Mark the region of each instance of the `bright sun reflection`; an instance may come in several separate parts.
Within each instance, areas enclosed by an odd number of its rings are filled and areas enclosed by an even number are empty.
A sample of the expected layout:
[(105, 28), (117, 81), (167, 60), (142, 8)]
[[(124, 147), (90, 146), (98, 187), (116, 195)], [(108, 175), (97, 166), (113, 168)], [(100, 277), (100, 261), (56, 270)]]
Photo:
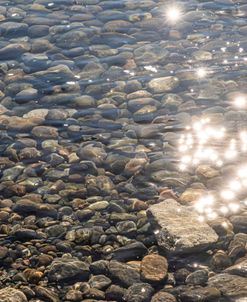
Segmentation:
[(173, 24), (177, 23), (180, 20), (182, 16), (182, 11), (181, 7), (178, 6), (178, 5), (174, 5), (170, 7), (167, 7), (165, 10), (166, 19), (168, 23)]
[(237, 96), (234, 100), (234, 106), (241, 109), (242, 108), (246, 108), (247, 104), (247, 100), (246, 96), (242, 95)]
[(178, 149), (180, 156), (180, 170), (189, 173), (194, 173), (199, 165), (205, 165), (214, 171), (219, 170), (220, 174), (220, 168), (225, 165), (232, 164), (236, 165), (234, 171), (229, 175), (220, 189), (213, 192), (207, 192), (192, 204), (199, 215), (199, 221), (205, 221), (214, 219), (221, 215), (225, 216), (230, 215), (239, 211), (242, 205), (247, 205), (247, 162), (241, 162), (246, 157), (247, 147), (247, 129), (240, 130), (232, 139), (232, 133), (228, 133), (227, 129), (219, 125), (215, 125), (209, 118), (202, 118), (196, 120), (191, 126), (187, 126), (185, 132), (180, 137), (178, 144)]
[(197, 69), (196, 73), (198, 78), (205, 78), (207, 75), (207, 70), (203, 67), (201, 67)]

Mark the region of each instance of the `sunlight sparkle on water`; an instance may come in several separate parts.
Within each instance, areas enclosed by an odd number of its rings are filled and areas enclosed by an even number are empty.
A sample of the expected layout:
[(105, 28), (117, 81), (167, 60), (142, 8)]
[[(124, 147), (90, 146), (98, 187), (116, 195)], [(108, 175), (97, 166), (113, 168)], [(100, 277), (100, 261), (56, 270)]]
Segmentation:
[(234, 106), (241, 109), (242, 108), (246, 108), (247, 102), (247, 100), (245, 96), (241, 95), (239, 96), (237, 96), (234, 100)]
[(196, 73), (199, 79), (200, 78), (205, 78), (207, 75), (207, 70), (203, 67), (199, 68), (198, 68), (196, 72)]
[(236, 166), (230, 175), (228, 175), (220, 189), (213, 191), (207, 191), (193, 203), (195, 210), (199, 215), (199, 221), (213, 220), (220, 216), (227, 216), (239, 212), (242, 206), (247, 206), (247, 163), (245, 159), (247, 148), (247, 130), (243, 129), (234, 135), (225, 128), (220, 125), (215, 124), (208, 118), (198, 118), (189, 126), (185, 127), (185, 132), (180, 137), (178, 141), (178, 151), (180, 155), (180, 160), (179, 167), (181, 171), (188, 173), (194, 173), (199, 165), (205, 165), (210, 168), (220, 170), (221, 166), (235, 164)]
[(176, 5), (176, 4), (170, 7), (167, 7), (165, 10), (165, 14), (167, 22), (171, 24), (175, 24), (176, 23), (181, 19), (182, 15), (182, 11), (181, 7), (178, 6), (180, 5)]

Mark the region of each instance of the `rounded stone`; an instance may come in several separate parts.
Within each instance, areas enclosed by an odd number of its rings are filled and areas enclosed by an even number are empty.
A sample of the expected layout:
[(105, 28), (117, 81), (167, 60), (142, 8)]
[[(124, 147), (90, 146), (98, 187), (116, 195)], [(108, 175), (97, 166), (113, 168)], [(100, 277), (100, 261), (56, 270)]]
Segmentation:
[(168, 263), (165, 257), (155, 254), (151, 254), (144, 257), (141, 263), (141, 275), (144, 280), (152, 282), (162, 282), (167, 277), (168, 269)]
[(168, 77), (164, 77), (158, 78), (151, 80), (148, 84), (148, 88), (154, 93), (162, 93), (171, 91), (175, 89), (179, 84), (179, 80), (177, 77), (169, 76)]
[(0, 290), (0, 301), (3, 302), (26, 302), (28, 301), (24, 293), (21, 291), (14, 288), (8, 287), (7, 287)]
[(177, 301), (175, 297), (169, 293), (160, 291), (161, 292), (156, 293), (152, 298), (151, 302), (175, 302)]

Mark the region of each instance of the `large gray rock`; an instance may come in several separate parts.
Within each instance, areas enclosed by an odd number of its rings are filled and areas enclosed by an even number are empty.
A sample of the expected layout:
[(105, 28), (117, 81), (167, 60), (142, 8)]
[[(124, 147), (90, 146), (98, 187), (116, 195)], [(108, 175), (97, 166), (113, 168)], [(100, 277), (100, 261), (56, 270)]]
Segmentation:
[[(246, 277), (247, 278), (247, 259), (244, 260), (234, 265), (229, 267), (224, 271), (227, 273), (237, 275), (244, 277)], [(247, 279), (246, 280), (247, 283)]]
[(114, 260), (109, 262), (108, 268), (109, 274), (110, 272), (111, 279), (118, 283), (119, 283), (125, 287), (129, 287), (134, 284), (140, 283), (141, 282), (140, 277), (140, 273), (129, 265)]
[(155, 233), (159, 246), (169, 253), (178, 254), (191, 253), (208, 249), (217, 241), (218, 237), (214, 230), (207, 224), (203, 222), (199, 222), (199, 218), (197, 214), (187, 207), (181, 205), (173, 199), (168, 199), (165, 201), (151, 206), (148, 211), (159, 226), (159, 231)]
[(26, 302), (28, 301), (24, 293), (19, 290), (9, 287), (8, 287), (0, 290), (0, 301), (3, 302)]
[(64, 257), (62, 258), (56, 258), (51, 264), (47, 271), (48, 273), (48, 277), (49, 281), (54, 282), (72, 282), (76, 280), (80, 281), (87, 280), (89, 276), (89, 266), (87, 263), (83, 262), (76, 258)]
[(210, 278), (208, 282), (208, 285), (216, 288), (221, 291), (224, 297), (226, 297), (232, 301), (244, 301), (246, 300), (241, 298), (246, 298), (247, 296), (247, 278), (241, 277), (236, 275), (232, 275), (224, 273), (221, 274), (217, 275), (216, 275)]

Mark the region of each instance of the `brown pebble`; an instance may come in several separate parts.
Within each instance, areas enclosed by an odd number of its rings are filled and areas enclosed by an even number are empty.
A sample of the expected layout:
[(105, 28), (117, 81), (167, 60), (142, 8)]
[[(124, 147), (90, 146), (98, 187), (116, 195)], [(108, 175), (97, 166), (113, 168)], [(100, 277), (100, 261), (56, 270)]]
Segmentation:
[(24, 275), (28, 281), (28, 282), (36, 284), (41, 280), (43, 276), (43, 272), (35, 270), (36, 269), (31, 269), (27, 268), (24, 272)]
[(160, 282), (164, 280), (167, 276), (168, 270), (168, 263), (165, 257), (155, 254), (151, 254), (144, 257), (141, 264), (141, 275), (144, 280), (152, 282)]

